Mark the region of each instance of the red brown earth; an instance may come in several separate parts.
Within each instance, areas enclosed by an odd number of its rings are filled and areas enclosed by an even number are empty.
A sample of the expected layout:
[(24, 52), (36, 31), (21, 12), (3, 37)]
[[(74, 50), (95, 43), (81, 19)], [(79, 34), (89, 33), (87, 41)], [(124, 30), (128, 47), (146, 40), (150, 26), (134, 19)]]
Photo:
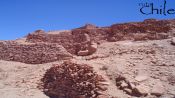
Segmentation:
[[(38, 30), (34, 32), (29, 34), (24, 38), (19, 39), (12, 41), (0, 41), (0, 93), (3, 98), (49, 98), (37, 87), (41, 84), (41, 80), (47, 71), (55, 64), (61, 65), (65, 61), (70, 61), (83, 66), (84, 64), (89, 66), (93, 68), (93, 71), (102, 76), (105, 80), (105, 84), (107, 84), (107, 88), (104, 93), (101, 93), (93, 98), (175, 98), (175, 45), (174, 47), (175, 40), (175, 20), (161, 20), (149, 19), (142, 22), (138, 22), (119, 24), (115, 24), (111, 26), (107, 27), (99, 27), (89, 24), (82, 27), (71, 30), (63, 31), (52, 31), (46, 32), (42, 30)], [(77, 56), (81, 53), (85, 53), (81, 56)], [(80, 96), (80, 98), (85, 98), (84, 96)]]
[(26, 41), (35, 43), (36, 42), (59, 43), (57, 44), (62, 45), (63, 45), (63, 47), (67, 49), (67, 51), (73, 54), (77, 54), (78, 50), (79, 52), (80, 47), (81, 47), (85, 46), (80, 44), (83, 42), (85, 42), (85, 38), (84, 35), (85, 33), (89, 35), (91, 39), (91, 41), (98, 43), (103, 42), (111, 42), (126, 40), (138, 40), (136, 41), (143, 40), (154, 40), (167, 39), (168, 37), (173, 35), (174, 37), (174, 33), (170, 33), (171, 31), (174, 27), (174, 20), (159, 20), (149, 19), (142, 22), (129, 23), (121, 24), (115, 24), (109, 27), (97, 27), (93, 25), (89, 24), (88, 24), (83, 27), (82, 27), (68, 31), (64, 31), (60, 32), (57, 34), (49, 34), (53, 32), (45, 33), (44, 31), (40, 30), (28, 35)]

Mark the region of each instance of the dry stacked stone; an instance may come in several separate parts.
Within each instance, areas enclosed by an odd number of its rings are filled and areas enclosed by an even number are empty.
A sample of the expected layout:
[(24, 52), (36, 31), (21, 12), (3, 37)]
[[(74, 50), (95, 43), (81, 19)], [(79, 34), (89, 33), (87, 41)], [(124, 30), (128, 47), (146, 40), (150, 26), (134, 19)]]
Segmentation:
[(56, 61), (62, 59), (67, 59), (72, 57), (72, 55), (66, 51), (63, 47), (57, 44), (41, 43), (24, 44), (20, 44), (13, 41), (7, 41), (5, 42), (0, 42), (0, 59), (3, 60), (12, 61), (16, 61), (31, 64), (39, 64), (51, 62)]
[(67, 61), (60, 65), (55, 65), (49, 69), (47, 71), (44, 76), (42, 80), (43, 86), (42, 84), (45, 94), (51, 97), (52, 98), (96, 98), (100, 95), (99, 92), (102, 92), (106, 90), (102, 84), (105, 80), (99, 75), (95, 72), (94, 72), (92, 67), (88, 65), (84, 64), (78, 64)]
[(36, 43), (37, 42), (56, 43), (63, 46), (69, 53), (77, 55), (81, 48), (85, 47), (88, 45), (84, 44), (85, 40), (84, 34), (88, 34), (92, 42), (99, 43), (106, 41), (112, 41), (131, 40), (139, 41), (142, 40), (154, 40), (165, 39), (169, 37), (169, 32), (173, 29), (171, 28), (175, 28), (174, 23), (174, 22), (167, 20), (162, 20), (148, 19), (142, 22), (138, 22), (119, 24), (115, 24), (111, 26), (107, 27), (99, 27), (89, 24), (85, 25), (85, 26), (68, 31), (63, 32), (56, 34), (51, 34), (47, 33), (42, 30), (38, 30), (33, 33), (30, 34), (26, 37), (28, 42)]
[[(115, 24), (111, 26), (111, 33), (109, 33), (109, 41), (127, 40), (130, 39), (128, 40), (154, 40), (165, 39), (169, 37), (168, 33), (171, 29), (170, 22), (166, 20), (162, 20), (158, 21), (160, 20), (150, 19), (148, 19), (143, 22), (128, 23), (122, 24)], [(138, 38), (139, 36), (139, 39)]]

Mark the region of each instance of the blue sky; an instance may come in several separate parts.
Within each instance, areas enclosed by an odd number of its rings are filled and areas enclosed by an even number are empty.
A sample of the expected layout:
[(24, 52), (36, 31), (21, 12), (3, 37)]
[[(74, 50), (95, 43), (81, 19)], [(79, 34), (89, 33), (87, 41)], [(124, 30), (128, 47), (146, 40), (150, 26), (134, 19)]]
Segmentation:
[[(168, 15), (166, 16), (153, 14), (155, 15), (145, 15), (141, 14), (139, 10), (141, 8), (138, 3), (147, 2), (155, 2), (155, 6), (159, 8), (159, 4), (160, 6), (164, 0), (0, 0), (0, 40), (11, 40), (15, 39), (20, 38), (35, 30), (40, 29), (44, 29), (45, 31), (54, 30), (62, 30), (76, 28), (81, 26), (87, 23), (91, 23), (96, 25), (99, 26), (108, 26), (115, 23), (121, 23), (135, 21), (143, 21), (143, 20), (148, 18), (165, 19), (171, 19), (175, 18), (175, 14), (173, 15)], [(170, 8), (174, 8), (175, 10), (175, 0), (167, 0), (168, 6), (166, 7)]]

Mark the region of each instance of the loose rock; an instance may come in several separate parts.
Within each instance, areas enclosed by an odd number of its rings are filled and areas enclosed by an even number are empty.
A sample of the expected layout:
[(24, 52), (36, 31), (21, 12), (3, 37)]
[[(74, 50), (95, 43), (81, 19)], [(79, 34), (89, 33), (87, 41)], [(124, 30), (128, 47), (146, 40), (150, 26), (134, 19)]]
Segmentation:
[(164, 94), (165, 92), (164, 85), (163, 87), (162, 83), (156, 83), (153, 87), (153, 88), (151, 92), (152, 95), (160, 96)]
[(77, 55), (80, 56), (86, 56), (90, 53), (89, 52), (88, 50), (83, 50), (85, 51), (79, 51)]
[(100, 75), (99, 75), (95, 72), (94, 72), (92, 67), (88, 65), (84, 64), (78, 64), (67, 61), (60, 65), (55, 65), (48, 70), (47, 71), (44, 76), (42, 80), (43, 84), (43, 89), (47, 89), (48, 90), (44, 92), (45, 94), (51, 97), (55, 96), (57, 98), (62, 98), (63, 95), (64, 97), (65, 98), (77, 98), (81, 97), (84, 98), (85, 95), (85, 98), (96, 98), (97, 95), (98, 97), (98, 93), (96, 92), (102, 92), (107, 90), (107, 87), (103, 85), (100, 84), (100, 82), (104, 82), (104, 78)]
[(132, 94), (132, 90), (128, 88), (125, 88), (124, 90), (127, 94), (131, 95)]
[(100, 95), (98, 96), (96, 97), (98, 98), (110, 98), (106, 95)]
[(171, 40), (171, 44), (174, 45), (175, 45), (175, 38), (174, 36)]
[(124, 81), (122, 81), (120, 86), (122, 87), (120, 88), (124, 88), (128, 87), (128, 84)]
[(96, 52), (97, 50), (97, 43), (91, 43), (91, 44), (88, 49), (89, 50), (89, 54), (92, 54)]
[(135, 77), (135, 80), (139, 82), (141, 82), (147, 80), (149, 78), (145, 75), (139, 75)]
[(137, 86), (136, 86), (135, 90), (135, 94), (138, 95), (144, 96), (148, 94), (149, 92), (149, 88), (147, 86), (143, 85), (139, 85)]

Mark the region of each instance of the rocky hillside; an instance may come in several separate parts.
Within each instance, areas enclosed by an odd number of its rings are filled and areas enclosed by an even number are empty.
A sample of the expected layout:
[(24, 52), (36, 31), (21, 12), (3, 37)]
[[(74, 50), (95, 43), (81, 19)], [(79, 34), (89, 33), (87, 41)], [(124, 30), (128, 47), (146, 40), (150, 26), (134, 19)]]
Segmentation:
[(11, 41), (0, 41), (0, 94), (2, 98), (175, 98), (175, 20), (161, 20), (149, 19), (142, 22), (138, 22), (119, 24), (115, 24), (108, 27), (98, 27), (94, 25), (88, 24), (82, 27), (70, 30), (60, 31), (52, 31), (46, 32), (42, 30), (37, 30), (34, 32), (30, 33), (23, 38)]
[(104, 42), (113, 42), (127, 40), (139, 41), (148, 40), (157, 40), (166, 39), (175, 36), (175, 34), (173, 31), (175, 27), (175, 20), (162, 20), (148, 19), (142, 22), (138, 22), (119, 24), (115, 24), (111, 26), (107, 27), (98, 27), (94, 25), (88, 24), (82, 27), (71, 30), (63, 31), (54, 31), (46, 32), (42, 30), (37, 30), (34, 32), (29, 34), (22, 40), (10, 41), (4, 42), (0, 42), (0, 50), (1, 52), (0, 59), (5, 60), (22, 62), (32, 64), (46, 63), (56, 61), (60, 59), (68, 58), (73, 56), (74, 55), (85, 56), (93, 54), (95, 52), (98, 45)]
[(174, 22), (173, 22), (170, 20), (161, 20), (149, 19), (142, 22), (129, 23), (121, 24), (115, 24), (111, 26), (107, 27), (98, 27), (94, 25), (88, 24), (82, 27), (68, 31), (64, 31), (53, 34), (50, 32), (48, 33), (41, 30), (39, 30), (33, 33), (28, 35), (26, 41), (29, 42), (34, 42), (32, 43), (38, 42), (57, 43), (61, 45), (68, 50), (68, 52), (72, 53), (73, 54), (77, 54), (78, 51), (86, 44), (82, 42), (85, 42), (86, 40), (84, 33), (89, 35), (91, 41), (96, 43), (100, 43), (105, 41), (110, 42), (120, 41), (125, 40), (137, 40), (135, 41), (142, 40), (151, 40), (166, 39), (171, 36), (175, 36), (175, 35), (172, 31), (174, 27), (175, 28)]

